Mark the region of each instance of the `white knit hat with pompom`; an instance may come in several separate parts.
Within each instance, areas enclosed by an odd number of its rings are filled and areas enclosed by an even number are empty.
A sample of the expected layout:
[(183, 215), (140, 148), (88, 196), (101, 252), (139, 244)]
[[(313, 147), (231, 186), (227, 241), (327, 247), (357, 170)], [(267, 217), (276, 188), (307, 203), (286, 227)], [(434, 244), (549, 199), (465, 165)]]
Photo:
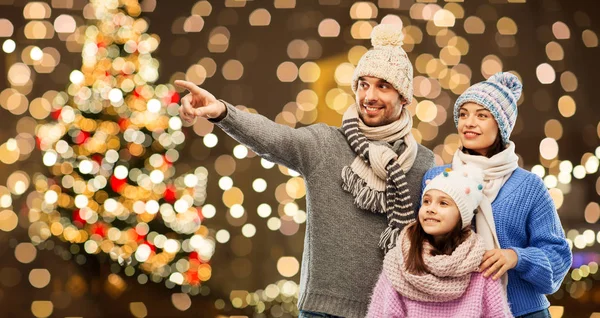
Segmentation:
[(443, 192), (450, 196), (455, 203), (459, 211), (462, 222), (462, 228), (470, 226), (474, 216), (474, 212), (480, 204), (483, 197), (483, 191), (484, 175), (482, 170), (476, 167), (466, 165), (456, 170), (448, 168), (439, 175), (431, 180), (425, 180), (426, 185), (422, 195), (423, 196), (430, 190), (438, 190)]
[(352, 89), (356, 94), (358, 83), (358, 78), (365, 76), (371, 76), (386, 80), (397, 90), (404, 100), (408, 103), (412, 102), (413, 92), (413, 68), (409, 59), (406, 53), (402, 48), (404, 36), (402, 32), (402, 23), (396, 23), (394, 24), (380, 24), (373, 28), (371, 35), (371, 41), (373, 48), (364, 54), (361, 58), (354, 72), (352, 82)]

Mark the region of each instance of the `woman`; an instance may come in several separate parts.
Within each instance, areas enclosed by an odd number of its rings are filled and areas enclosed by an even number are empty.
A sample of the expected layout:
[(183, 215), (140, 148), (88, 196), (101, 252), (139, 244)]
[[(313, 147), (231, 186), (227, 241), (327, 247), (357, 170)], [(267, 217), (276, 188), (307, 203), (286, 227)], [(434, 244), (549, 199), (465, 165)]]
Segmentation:
[(489, 226), (494, 234), (486, 238), (487, 250), (479, 269), (485, 277), (496, 280), (507, 274), (507, 294), (513, 315), (517, 317), (550, 317), (548, 309), (549, 303), (545, 296), (558, 290), (572, 262), (572, 255), (554, 204), (543, 182), (538, 176), (518, 167), (518, 158), (515, 152), (515, 145), (509, 138), (517, 117), (517, 101), (521, 95), (522, 85), (516, 76), (510, 73), (497, 73), (485, 81), (472, 85), (457, 100), (454, 106), (454, 119), (462, 145), (455, 154), (451, 165), (432, 168), (425, 175), (423, 180), (431, 179), (450, 166), (455, 169), (468, 164), (482, 169), (484, 173), (484, 195), (477, 218), (476, 227)]

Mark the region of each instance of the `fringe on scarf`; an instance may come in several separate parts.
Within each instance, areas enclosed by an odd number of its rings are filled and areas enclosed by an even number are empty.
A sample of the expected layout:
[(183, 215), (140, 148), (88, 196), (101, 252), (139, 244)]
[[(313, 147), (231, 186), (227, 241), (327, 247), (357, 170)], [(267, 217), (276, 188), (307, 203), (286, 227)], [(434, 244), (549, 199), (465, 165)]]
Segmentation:
[(385, 192), (375, 190), (367, 186), (366, 182), (357, 175), (349, 166), (345, 166), (342, 171), (342, 177), (343, 181), (342, 185), (342, 189), (350, 193), (354, 196), (354, 201), (355, 205), (362, 209), (377, 213), (386, 214), (386, 196)]
[(401, 229), (397, 227), (388, 226), (382, 233), (380, 237), (379, 246), (383, 251), (385, 255), (386, 253), (387, 255), (388, 251), (395, 247), (396, 245), (397, 240), (401, 232)]

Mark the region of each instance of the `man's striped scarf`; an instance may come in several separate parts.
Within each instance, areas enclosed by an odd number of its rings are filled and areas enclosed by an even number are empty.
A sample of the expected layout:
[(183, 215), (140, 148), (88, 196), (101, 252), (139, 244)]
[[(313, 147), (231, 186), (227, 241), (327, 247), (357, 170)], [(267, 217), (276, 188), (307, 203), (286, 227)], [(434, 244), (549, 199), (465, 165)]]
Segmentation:
[[(358, 156), (350, 166), (345, 166), (342, 171), (342, 189), (354, 195), (354, 202), (357, 207), (376, 213), (386, 213), (388, 226), (380, 236), (379, 246), (385, 253), (395, 246), (396, 241), (403, 227), (416, 219), (405, 173), (409, 171), (415, 160), (417, 153), (417, 144), (411, 132), (412, 124), (412, 118), (409, 111), (405, 107), (399, 120), (387, 125), (376, 127), (366, 126), (359, 117), (357, 111), (357, 106), (353, 105), (348, 108), (343, 117), (342, 130), (350, 146)], [(388, 143), (400, 142), (405, 150), (398, 156), (389, 146), (371, 141), (384, 141)]]

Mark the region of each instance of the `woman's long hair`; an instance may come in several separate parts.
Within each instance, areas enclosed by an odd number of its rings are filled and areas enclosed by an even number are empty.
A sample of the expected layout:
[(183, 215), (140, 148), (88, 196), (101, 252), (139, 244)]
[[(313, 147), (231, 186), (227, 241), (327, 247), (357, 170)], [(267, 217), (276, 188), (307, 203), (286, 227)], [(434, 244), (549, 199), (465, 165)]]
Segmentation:
[[(500, 130), (498, 130), (498, 133), (496, 139), (492, 145), (490, 147), (487, 152), (485, 156), (488, 158), (490, 158), (506, 149), (506, 145), (503, 142), (501, 136)], [(465, 147), (462, 148), (463, 152), (470, 155), (482, 155), (472, 150)]]
[(423, 245), (426, 239), (432, 246), (431, 255), (449, 255), (462, 243), (467, 239), (471, 231), (470, 225), (462, 229), (462, 222), (460, 218), (456, 225), (451, 231), (440, 238), (439, 243), (436, 243), (433, 236), (425, 232), (418, 219), (417, 221), (407, 227), (407, 234), (410, 244), (407, 257), (407, 272), (417, 275), (429, 273), (429, 270), (425, 264), (423, 256)]

